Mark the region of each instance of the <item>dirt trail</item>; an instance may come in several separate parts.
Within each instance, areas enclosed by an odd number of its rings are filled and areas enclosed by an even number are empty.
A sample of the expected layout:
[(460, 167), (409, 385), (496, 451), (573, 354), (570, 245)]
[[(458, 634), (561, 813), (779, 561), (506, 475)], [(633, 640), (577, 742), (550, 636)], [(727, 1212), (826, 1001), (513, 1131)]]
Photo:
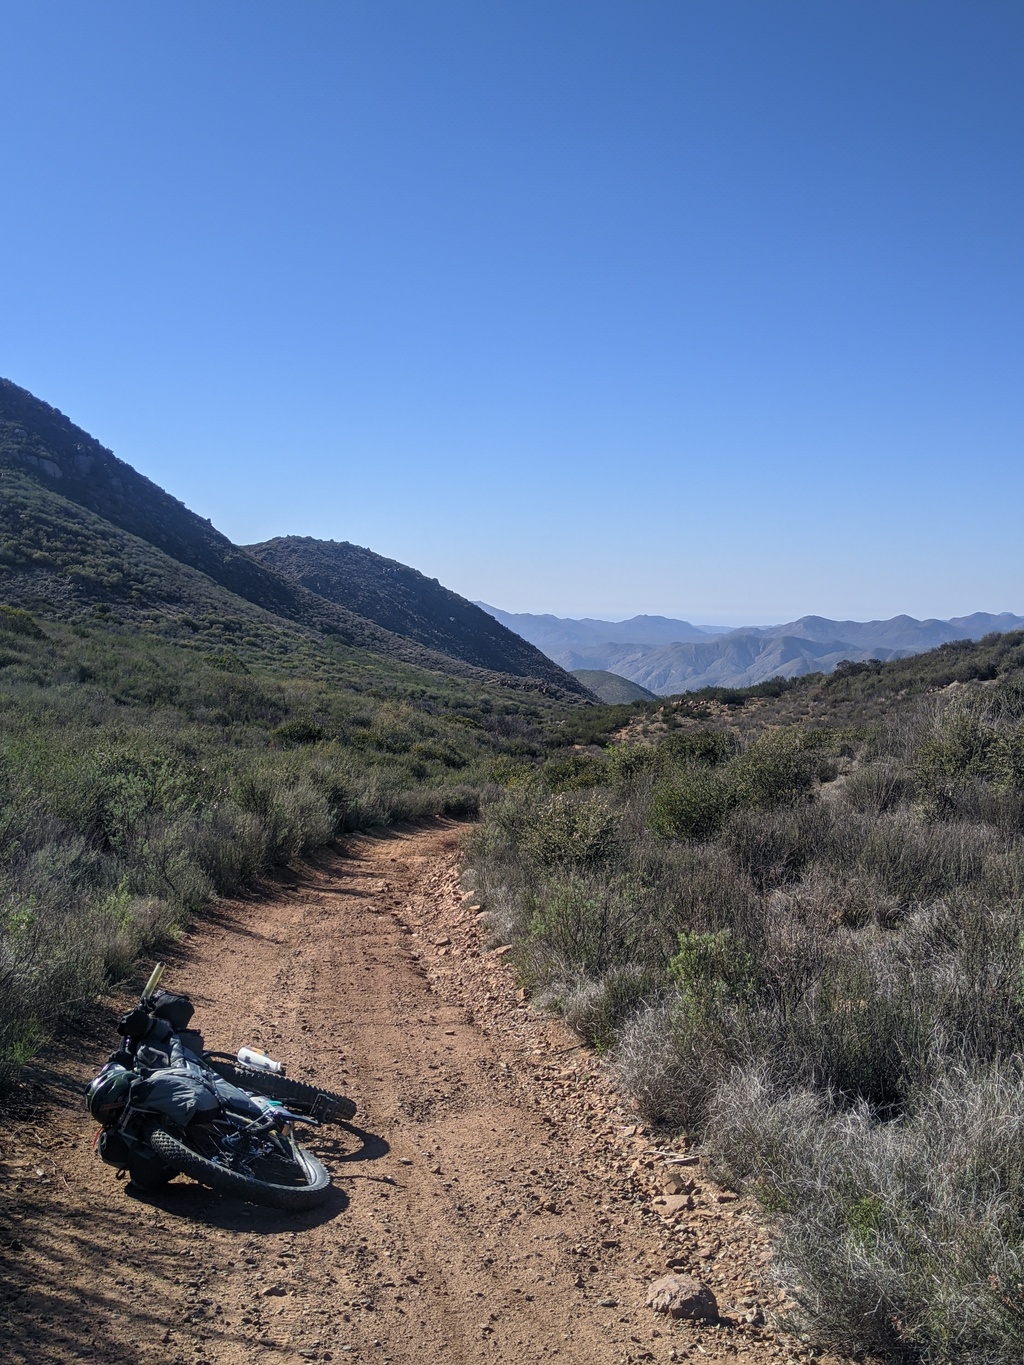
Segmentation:
[[(458, 825), (438, 824), (359, 839), (290, 875), (260, 899), (226, 902), (187, 939), (167, 970), (166, 985), (190, 992), (209, 1046), (261, 1045), (289, 1064), (289, 1074), (350, 1092), (360, 1106), (356, 1129), (325, 1129), (310, 1143), (335, 1175), (328, 1205), (305, 1216), (265, 1212), (178, 1180), (154, 1197), (137, 1197), (89, 1152), (94, 1126), (82, 1107), (81, 1088), (111, 1046), (108, 1032), (86, 1041), (74, 1062), (58, 1057), (36, 1071), (34, 1113), (4, 1123), (0, 1158), (0, 1360), (35, 1365), (89, 1359), (111, 1365), (284, 1365), (305, 1360), (376, 1362), (616, 1362), (741, 1358), (754, 1362), (796, 1355), (798, 1344), (759, 1325), (765, 1245), (749, 1210), (652, 1142), (617, 1109), (600, 1067), (553, 1021), (537, 1017), (520, 998), (502, 953), (490, 953), (456, 880)], [(714, 1290), (727, 1321), (721, 1325), (673, 1323), (644, 1308), (644, 1289), (672, 1263), (698, 1273)], [(697, 1179), (692, 1198), (656, 1202), (674, 1170)]]

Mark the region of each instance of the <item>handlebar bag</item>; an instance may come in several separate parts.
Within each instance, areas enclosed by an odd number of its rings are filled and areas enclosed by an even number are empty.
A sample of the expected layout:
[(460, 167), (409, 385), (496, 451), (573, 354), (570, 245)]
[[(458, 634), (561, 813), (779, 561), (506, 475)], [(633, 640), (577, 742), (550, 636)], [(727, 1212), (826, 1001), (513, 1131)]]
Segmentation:
[(195, 1012), (195, 1008), (188, 996), (157, 990), (153, 996), (152, 1014), (154, 1018), (164, 1020), (176, 1031), (186, 1029)]
[(139, 1007), (122, 1016), (117, 1026), (117, 1031), (120, 1036), (136, 1040), (143, 1039), (150, 1028), (152, 1022), (149, 1012)]
[(137, 1069), (148, 1071), (160, 1070), (168, 1067), (178, 1060), (174, 1053), (181, 1050), (175, 1048), (176, 1039), (173, 1029), (165, 1020), (153, 1018), (143, 1040), (136, 1043), (135, 1050), (135, 1065)]

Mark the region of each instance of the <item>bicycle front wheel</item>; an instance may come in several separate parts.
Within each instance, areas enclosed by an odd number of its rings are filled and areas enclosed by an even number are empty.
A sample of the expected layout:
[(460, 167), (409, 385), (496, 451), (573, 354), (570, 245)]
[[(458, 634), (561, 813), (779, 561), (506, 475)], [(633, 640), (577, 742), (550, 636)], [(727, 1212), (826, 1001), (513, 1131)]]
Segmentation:
[(294, 1142), (290, 1143), (290, 1153), (256, 1158), (240, 1169), (219, 1159), (220, 1151), (216, 1136), (201, 1130), (176, 1129), (157, 1122), (147, 1129), (147, 1140), (152, 1149), (167, 1166), (217, 1191), (252, 1202), (289, 1211), (301, 1211), (320, 1206), (328, 1196), (331, 1180), (329, 1173), (317, 1158)]

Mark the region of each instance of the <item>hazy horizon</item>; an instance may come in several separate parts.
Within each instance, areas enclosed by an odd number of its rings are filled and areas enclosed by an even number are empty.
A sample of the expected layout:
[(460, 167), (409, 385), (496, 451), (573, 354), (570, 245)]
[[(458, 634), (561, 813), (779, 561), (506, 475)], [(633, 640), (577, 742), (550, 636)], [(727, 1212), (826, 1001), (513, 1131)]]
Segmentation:
[[(943, 615), (919, 616), (911, 612), (895, 612), (885, 616), (877, 614), (839, 616), (826, 611), (801, 611), (762, 617), (739, 614), (725, 614), (713, 620), (707, 616), (701, 616), (681, 610), (649, 610), (643, 608), (620, 615), (613, 615), (600, 611), (552, 611), (523, 608), (514, 609), (499, 603), (486, 604), (511, 615), (547, 615), (566, 620), (579, 620), (588, 619), (618, 624), (639, 616), (653, 616), (688, 622), (699, 629), (727, 626), (730, 630), (746, 626), (759, 627), (777, 626), (809, 616), (818, 616), (829, 620), (866, 622), (889, 620), (894, 616), (907, 615), (919, 620), (945, 620), (971, 615), (975, 611), (998, 615), (1006, 612), (1018, 616), (1024, 615), (1024, 611), (1018, 611), (1011, 607), (992, 608), (983, 604), (969, 612), (950, 612)], [(483, 604), (483, 599), (475, 598), (478, 603)]]

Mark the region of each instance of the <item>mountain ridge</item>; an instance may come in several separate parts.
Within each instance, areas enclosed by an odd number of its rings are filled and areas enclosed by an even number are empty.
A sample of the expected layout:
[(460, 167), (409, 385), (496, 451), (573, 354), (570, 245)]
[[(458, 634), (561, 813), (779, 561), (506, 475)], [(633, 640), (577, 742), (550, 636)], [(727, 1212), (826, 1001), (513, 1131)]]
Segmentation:
[[(205, 606), (215, 615), (255, 620), (241, 602), (266, 614), (276, 630), (282, 623), (399, 661), (454, 675), (505, 679), (505, 685), (546, 688), (584, 699), (583, 685), (541, 653), (501, 627), (490, 628), (490, 665), (483, 666), (455, 652), (443, 652), (323, 597), (267, 566), (120, 458), (58, 410), (8, 380), (0, 379), (0, 475), (5, 496), (0, 502), (0, 556), (8, 598), (46, 604), (52, 612), (105, 612), (137, 621), (147, 608), (188, 619), (188, 604)], [(227, 596), (210, 595), (214, 584)]]
[[(1024, 627), (1024, 618), (1008, 612), (996, 614), (980, 612), (947, 620), (932, 618), (922, 621), (907, 615), (867, 622), (837, 621), (811, 614), (778, 626), (747, 627), (715, 632), (663, 617), (635, 617), (621, 623), (497, 611), (497, 619), (549, 652), (558, 664), (576, 673), (608, 670), (662, 696), (709, 686), (749, 687), (776, 677), (790, 678), (812, 672), (831, 672), (844, 660), (857, 663), (906, 657), (961, 639), (978, 639)], [(659, 642), (675, 626), (702, 636)], [(630, 631), (644, 638), (623, 639)]]
[(400, 636), (482, 668), (540, 676), (549, 671), (549, 657), (474, 604), (415, 569), (351, 543), (287, 535), (244, 547), (251, 556), (284, 578)]

